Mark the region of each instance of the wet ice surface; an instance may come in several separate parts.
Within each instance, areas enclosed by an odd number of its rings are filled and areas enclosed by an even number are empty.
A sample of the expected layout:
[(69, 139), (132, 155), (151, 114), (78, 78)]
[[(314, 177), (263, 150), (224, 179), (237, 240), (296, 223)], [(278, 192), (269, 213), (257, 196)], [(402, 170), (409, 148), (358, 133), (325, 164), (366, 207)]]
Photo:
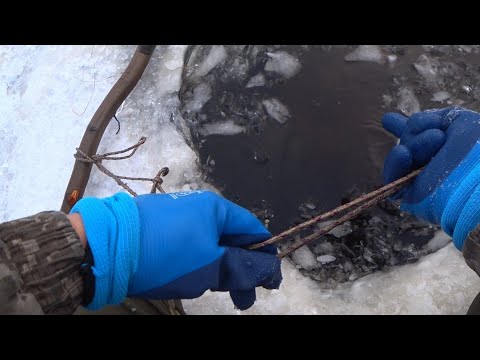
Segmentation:
[[(0, 108), (2, 116), (0, 120), (0, 222), (49, 209), (59, 209), (73, 164), (73, 154), (93, 113), (127, 64), (135, 49), (129, 46), (0, 46)], [(465, 312), (480, 288), (480, 279), (466, 265), (460, 253), (450, 244), (443, 248), (448, 239), (441, 235), (427, 244), (439, 251), (424, 257), (418, 262), (371, 274), (333, 290), (322, 289), (319, 284), (304, 276), (288, 261), (283, 262), (284, 281), (279, 291), (258, 290), (258, 302), (246, 314), (324, 314), (379, 313), (383, 314), (408, 313), (456, 314)], [(183, 56), (186, 50), (184, 46), (158, 47), (140, 83), (124, 104), (118, 114), (122, 130), (116, 135), (117, 125), (114, 121), (109, 125), (100, 145), (99, 152), (118, 150), (137, 142), (142, 135), (148, 140), (132, 159), (105, 164), (114, 172), (127, 175), (152, 176), (163, 166), (170, 167), (170, 173), (165, 179), (164, 188), (168, 191), (192, 189), (207, 186), (201, 182), (197, 155), (187, 144), (190, 130), (177, 110)], [(188, 313), (238, 314), (226, 294), (208, 292), (198, 299), (183, 302)], [(86, 195), (107, 196), (119, 190), (114, 181), (93, 169)], [(437, 87), (435, 91), (448, 91), (454, 99), (476, 100), (478, 92), (474, 82), (457, 79), (458, 87)], [(396, 93), (409, 80), (400, 78), (388, 94), (393, 108), (398, 100)], [(132, 187), (140, 193), (149, 191), (148, 185), (132, 183)], [(473, 71), (462, 79), (475, 79), (477, 75), (471, 62), (466, 65)], [(475, 46), (462, 51), (469, 56), (478, 52)], [(241, 72), (233, 69), (228, 76), (243, 76)], [(244, 74), (246, 83), (256, 74)], [(420, 49), (430, 55), (435, 48)], [(265, 161), (265, 156), (257, 153), (257, 159)], [(424, 97), (419, 94), (419, 100), (424, 108)], [(266, 75), (266, 85), (273, 83)], [(321, 257), (322, 263), (332, 258)], [(418, 58), (419, 54), (411, 60), (410, 65)], [(427, 92), (425, 97), (431, 98), (432, 94)]]

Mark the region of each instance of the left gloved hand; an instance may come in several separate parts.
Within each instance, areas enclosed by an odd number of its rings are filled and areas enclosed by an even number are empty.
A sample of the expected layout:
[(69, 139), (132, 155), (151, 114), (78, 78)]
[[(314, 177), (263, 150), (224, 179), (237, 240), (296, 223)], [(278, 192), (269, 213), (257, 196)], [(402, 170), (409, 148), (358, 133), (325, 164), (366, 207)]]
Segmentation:
[(256, 299), (255, 289), (258, 285), (268, 289), (279, 288), (281, 281), (280, 259), (276, 257), (277, 250), (274, 244), (254, 251), (245, 249), (249, 245), (265, 240), (272, 236), (255, 216), (245, 209), (209, 191), (194, 191), (180, 193), (140, 195), (134, 198), (122, 193), (106, 199), (85, 198), (79, 201), (72, 210), (81, 214), (95, 262), (94, 272), (96, 279), (95, 296), (89, 308), (96, 309), (107, 304), (119, 303), (126, 296), (154, 299), (188, 299), (201, 296), (206, 290), (219, 291), (229, 291), (233, 302), (241, 311), (251, 307)]

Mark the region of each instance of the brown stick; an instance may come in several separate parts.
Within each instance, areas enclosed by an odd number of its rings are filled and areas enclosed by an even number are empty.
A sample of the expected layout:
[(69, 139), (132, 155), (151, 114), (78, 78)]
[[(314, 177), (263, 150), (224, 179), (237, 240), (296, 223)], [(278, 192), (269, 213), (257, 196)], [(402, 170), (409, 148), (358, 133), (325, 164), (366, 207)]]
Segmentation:
[(276, 255), (281, 259), (287, 256), (301, 247), (320, 237), (324, 235), (336, 227), (347, 221), (352, 219), (360, 214), (367, 209), (377, 204), (381, 201), (397, 191), (399, 189), (393, 188), (382, 193), (376, 197), (364, 203), (360, 206), (324, 228), (296, 242), (293, 245)]
[(399, 190), (421, 172), (424, 169), (422, 168), (411, 173), (406, 176), (378, 189), (360, 197), (350, 202), (328, 212), (320, 215), (287, 230), (263, 242), (251, 245), (247, 249), (257, 249), (261, 247), (275, 243), (303, 229), (310, 227), (316, 223), (335, 216), (344, 211), (349, 209), (354, 206), (359, 205), (371, 199), (374, 199), (387, 192), (392, 194)]
[[(150, 59), (155, 48), (155, 45), (139, 45), (136, 50), (128, 66), (122, 75), (117, 81), (99, 107), (92, 118), (83, 136), (79, 149), (86, 154), (91, 156), (95, 154), (104, 132), (108, 124), (113, 117), (120, 106), (136, 85), (141, 77)], [(66, 190), (61, 208), (61, 212), (68, 213), (74, 204), (83, 196), (92, 168), (92, 163), (79, 161), (77, 158)]]

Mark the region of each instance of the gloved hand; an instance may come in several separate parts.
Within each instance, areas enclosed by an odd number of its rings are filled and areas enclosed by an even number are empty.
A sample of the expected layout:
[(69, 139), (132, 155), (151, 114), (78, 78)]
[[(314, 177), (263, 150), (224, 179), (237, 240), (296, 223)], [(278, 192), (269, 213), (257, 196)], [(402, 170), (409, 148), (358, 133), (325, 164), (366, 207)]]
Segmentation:
[[(94, 272), (96, 280), (94, 301), (86, 308), (94, 310), (109, 304), (120, 303), (125, 296), (155, 299), (188, 299), (198, 297), (209, 289), (213, 291), (229, 291), (233, 302), (241, 311), (251, 307), (256, 299), (255, 289), (258, 285), (268, 289), (278, 289), (281, 281), (280, 259), (276, 258), (277, 248), (272, 245), (254, 251), (245, 249), (248, 245), (266, 240), (271, 234), (254, 215), (245, 209), (209, 191), (195, 191), (178, 193), (141, 195), (133, 198), (122, 192), (106, 199), (84, 198), (77, 203), (72, 210), (81, 214), (95, 263)], [(112, 223), (106, 227), (101, 222)]]
[(409, 184), (393, 196), (397, 199), (402, 199), (401, 210), (406, 211), (432, 223), (440, 224), (443, 230), (452, 237), (456, 247), (461, 250), (468, 233), (480, 223), (480, 114), (464, 108), (456, 107), (417, 112), (409, 118), (397, 113), (386, 113), (382, 119), (383, 126), (387, 131), (400, 138), (400, 143), (387, 155), (384, 166), (384, 182), (389, 183), (425, 165), (425, 169)]

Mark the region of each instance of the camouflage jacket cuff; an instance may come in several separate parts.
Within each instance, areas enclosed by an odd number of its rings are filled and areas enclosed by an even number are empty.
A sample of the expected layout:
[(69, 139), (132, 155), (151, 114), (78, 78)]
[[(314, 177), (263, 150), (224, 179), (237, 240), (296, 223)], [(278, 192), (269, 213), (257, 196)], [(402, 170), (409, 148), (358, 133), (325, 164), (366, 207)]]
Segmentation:
[[(38, 313), (34, 306), (35, 302), (40, 305), (42, 311), (46, 314), (72, 314), (82, 302), (83, 290), (83, 278), (80, 272), (80, 266), (85, 256), (85, 252), (77, 235), (66, 215), (58, 211), (46, 211), (27, 217), (0, 224), (0, 302), (4, 298), (10, 300), (0, 305), (0, 313)], [(25, 307), (24, 300), (28, 300), (30, 305)]]
[(477, 225), (469, 234), (466, 239), (462, 249), (462, 252), (466, 262), (470, 268), (472, 268), (480, 277), (480, 225)]

